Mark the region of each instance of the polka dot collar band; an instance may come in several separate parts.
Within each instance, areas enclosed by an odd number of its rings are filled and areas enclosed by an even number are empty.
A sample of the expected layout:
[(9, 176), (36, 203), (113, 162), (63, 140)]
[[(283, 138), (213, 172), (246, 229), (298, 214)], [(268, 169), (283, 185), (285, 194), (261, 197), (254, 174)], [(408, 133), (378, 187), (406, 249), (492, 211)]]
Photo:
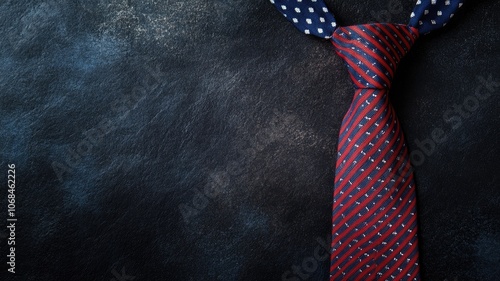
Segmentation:
[[(329, 10), (323, 0), (270, 0), (271, 3), (291, 22), (301, 31), (321, 38), (330, 39), (337, 26), (336, 20), (333, 15)], [(462, 0), (417, 0), (416, 5), (410, 16), (409, 26), (416, 28), (420, 34), (425, 34), (442, 27), (453, 17), (455, 12), (463, 5)]]

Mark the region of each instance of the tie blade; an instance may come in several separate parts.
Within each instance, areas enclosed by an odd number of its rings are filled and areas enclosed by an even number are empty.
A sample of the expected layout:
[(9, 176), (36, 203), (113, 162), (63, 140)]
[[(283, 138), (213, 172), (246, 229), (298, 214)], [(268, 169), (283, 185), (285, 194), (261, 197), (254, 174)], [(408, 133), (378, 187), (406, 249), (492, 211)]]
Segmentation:
[(337, 26), (335, 19), (332, 13), (331, 14), (323, 0), (304, 0), (300, 1), (294, 0), (269, 0), (276, 8), (282, 14), (298, 29), (303, 33), (313, 35), (322, 38), (327, 39), (331, 38), (332, 35)]
[(415, 186), (407, 148), (404, 142), (403, 132), (387, 96), (387, 89), (357, 89), (355, 99), (342, 123), (339, 141), (332, 216), (332, 231), (331, 280), (419, 280), (418, 249)]

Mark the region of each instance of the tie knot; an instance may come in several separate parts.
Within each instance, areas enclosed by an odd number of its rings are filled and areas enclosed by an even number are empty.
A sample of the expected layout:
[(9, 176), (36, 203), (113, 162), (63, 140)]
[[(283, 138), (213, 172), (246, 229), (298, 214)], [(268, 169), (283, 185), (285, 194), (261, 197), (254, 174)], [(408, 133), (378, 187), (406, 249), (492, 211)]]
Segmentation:
[(331, 39), (333, 44), (336, 48), (336, 52), (344, 59), (347, 64), (351, 78), (357, 88), (369, 88), (386, 89), (390, 88), (392, 78), (399, 62), (410, 49), (418, 37), (418, 30), (412, 27), (400, 24), (372, 23), (373, 24), (357, 25), (337, 28)]

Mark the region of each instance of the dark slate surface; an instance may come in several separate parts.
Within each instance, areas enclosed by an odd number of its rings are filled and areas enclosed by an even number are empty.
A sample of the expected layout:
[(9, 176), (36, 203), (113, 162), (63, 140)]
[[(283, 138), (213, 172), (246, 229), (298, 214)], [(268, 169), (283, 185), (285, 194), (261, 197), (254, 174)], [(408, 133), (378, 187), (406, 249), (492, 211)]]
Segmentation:
[[(0, 280), (133, 280), (226, 280), (285, 280), (327, 280), (328, 262), (322, 247), (329, 232), (335, 146), (341, 119), (348, 107), (353, 91), (345, 67), (329, 43), (300, 34), (266, 1), (135, 0), (7, 1), (0, 2), (0, 154), (1, 180)], [(500, 195), (498, 165), (500, 62), (499, 20), (500, 2), (493, 0), (467, 2), (462, 13), (445, 30), (421, 39), (400, 66), (392, 97), (414, 156), (419, 199), (423, 280), (500, 280)], [(381, 21), (405, 23), (414, 3), (406, 0), (377, 1), (327, 1), (341, 25)], [(16, 276), (6, 272), (7, 163), (16, 164), (17, 227), (16, 232)], [(445, 140), (434, 146), (428, 141), (442, 130)]]

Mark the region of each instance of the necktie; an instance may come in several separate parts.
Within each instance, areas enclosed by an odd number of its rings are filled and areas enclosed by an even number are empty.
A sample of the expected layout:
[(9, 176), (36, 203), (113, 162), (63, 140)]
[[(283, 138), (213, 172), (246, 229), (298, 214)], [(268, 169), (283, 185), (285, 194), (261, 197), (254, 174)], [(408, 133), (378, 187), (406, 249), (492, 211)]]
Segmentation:
[(388, 94), (397, 65), (421, 34), (425, 34), (445, 25), (463, 3), (449, 0), (418, 0), (410, 18), (409, 25), (386, 23), (377, 23), (342, 27), (338, 27), (332, 15), (322, 0), (271, 0), (278, 10), (302, 32), (331, 40), (336, 52), (345, 62), (355, 89), (353, 101), (342, 121), (338, 145), (333, 198), (330, 280), (420, 280), (416, 212), (416, 193), (410, 161), (402, 130), (394, 110), (389, 101)]

